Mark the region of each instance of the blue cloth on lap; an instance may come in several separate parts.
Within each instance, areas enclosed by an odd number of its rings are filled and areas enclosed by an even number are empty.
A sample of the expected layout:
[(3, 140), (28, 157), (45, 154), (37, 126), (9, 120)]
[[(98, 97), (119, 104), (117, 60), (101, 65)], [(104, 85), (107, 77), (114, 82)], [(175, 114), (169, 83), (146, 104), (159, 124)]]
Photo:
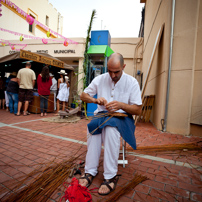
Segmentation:
[[(100, 134), (105, 126), (109, 126), (116, 127), (125, 141), (134, 149), (136, 149), (136, 141), (134, 131), (135, 133), (135, 127), (133, 117), (130, 115), (127, 116), (129, 117), (111, 117), (113, 118), (109, 119), (109, 116), (105, 116), (101, 117), (100, 116), (102, 115), (99, 113), (105, 113), (107, 112), (99, 112), (91, 121), (88, 125), (88, 129), (89, 131), (92, 135)], [(100, 117), (100, 118), (98, 118), (96, 117)], [(110, 120), (106, 121), (108, 119)], [(107, 122), (105, 123), (104, 123), (105, 121)], [(99, 129), (96, 129), (97, 128)], [(93, 131), (93, 134), (92, 133)]]

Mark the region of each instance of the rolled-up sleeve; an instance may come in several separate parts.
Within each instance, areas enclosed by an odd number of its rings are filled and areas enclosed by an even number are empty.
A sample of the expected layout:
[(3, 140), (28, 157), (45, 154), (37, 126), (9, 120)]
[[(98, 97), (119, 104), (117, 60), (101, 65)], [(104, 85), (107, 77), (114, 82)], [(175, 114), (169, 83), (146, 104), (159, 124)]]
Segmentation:
[(92, 97), (97, 94), (97, 90), (98, 80), (97, 78), (94, 78), (92, 82), (91, 81), (90, 85), (83, 91), (88, 94)]
[(130, 105), (136, 104), (137, 105), (142, 105), (141, 94), (139, 85), (137, 81), (133, 83), (130, 93), (129, 102)]

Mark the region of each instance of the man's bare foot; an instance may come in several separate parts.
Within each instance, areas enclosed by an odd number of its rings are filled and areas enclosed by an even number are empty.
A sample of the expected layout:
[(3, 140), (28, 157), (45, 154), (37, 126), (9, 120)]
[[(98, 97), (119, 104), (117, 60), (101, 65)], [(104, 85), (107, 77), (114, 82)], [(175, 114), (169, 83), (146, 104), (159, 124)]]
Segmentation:
[(91, 184), (93, 180), (93, 179), (95, 177), (90, 174), (86, 173), (80, 177), (79, 180), (79, 184), (82, 186), (84, 186), (88, 188)]
[(44, 116), (47, 116), (47, 113), (44, 113)]
[(118, 180), (120, 175), (117, 175), (111, 179), (107, 180), (104, 180), (100, 187), (98, 191), (98, 194), (103, 195), (107, 195), (113, 191), (115, 190)]
[[(99, 194), (107, 194), (111, 192), (111, 190), (106, 186), (108, 185), (104, 185), (104, 184), (100, 186), (99, 191), (98, 189)], [(111, 183), (107, 184), (111, 187), (112, 191), (115, 185), (112, 181)]]
[[(82, 186), (86, 186), (88, 183), (89, 182), (85, 179), (79, 179), (79, 184)], [(80, 176), (83, 177), (84, 177), (84, 175)]]

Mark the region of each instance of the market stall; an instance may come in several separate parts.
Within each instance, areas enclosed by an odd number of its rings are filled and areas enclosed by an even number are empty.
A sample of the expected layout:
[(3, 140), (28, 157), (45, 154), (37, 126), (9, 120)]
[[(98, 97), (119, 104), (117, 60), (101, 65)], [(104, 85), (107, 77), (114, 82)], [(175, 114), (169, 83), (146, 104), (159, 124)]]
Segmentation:
[[(62, 61), (49, 55), (50, 54), (42, 53), (34, 53), (29, 51), (21, 50), (20, 52), (16, 52), (0, 58), (0, 72), (18, 72), (21, 68), (25, 67), (25, 65), (27, 61), (31, 62), (31, 68), (35, 73), (37, 79), (38, 74), (40, 74), (42, 69), (44, 65), (48, 65), (49, 67), (50, 72), (54, 74), (57, 81), (58, 77), (59, 79), (59, 75), (60, 74), (56, 73), (60, 71), (60, 69), (65, 69), (71, 81), (71, 76), (74, 69), (72, 66), (68, 65)], [(29, 111), (33, 113), (40, 113), (40, 101), (39, 96), (37, 92), (37, 81), (36, 83), (33, 90), (34, 96), (33, 100), (30, 104), (29, 107)], [(54, 110), (54, 94), (50, 94), (48, 104), (48, 112), (53, 112)], [(70, 93), (71, 95), (71, 90)]]

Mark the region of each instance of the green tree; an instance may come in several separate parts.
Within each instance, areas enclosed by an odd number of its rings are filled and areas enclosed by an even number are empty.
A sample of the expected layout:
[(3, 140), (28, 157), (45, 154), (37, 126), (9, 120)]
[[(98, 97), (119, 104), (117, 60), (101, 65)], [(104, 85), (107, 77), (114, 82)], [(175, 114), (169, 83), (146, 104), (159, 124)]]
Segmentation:
[[(86, 88), (87, 84), (87, 78), (88, 66), (89, 58), (88, 60), (88, 55), (87, 53), (90, 39), (90, 35), (92, 27), (93, 21), (95, 17), (96, 13), (96, 10), (93, 10), (91, 16), (89, 27), (88, 27), (86, 40), (85, 47), (84, 55), (83, 68), (84, 77), (83, 78), (83, 91)], [(86, 104), (85, 102), (84, 105), (85, 115), (87, 118)]]

